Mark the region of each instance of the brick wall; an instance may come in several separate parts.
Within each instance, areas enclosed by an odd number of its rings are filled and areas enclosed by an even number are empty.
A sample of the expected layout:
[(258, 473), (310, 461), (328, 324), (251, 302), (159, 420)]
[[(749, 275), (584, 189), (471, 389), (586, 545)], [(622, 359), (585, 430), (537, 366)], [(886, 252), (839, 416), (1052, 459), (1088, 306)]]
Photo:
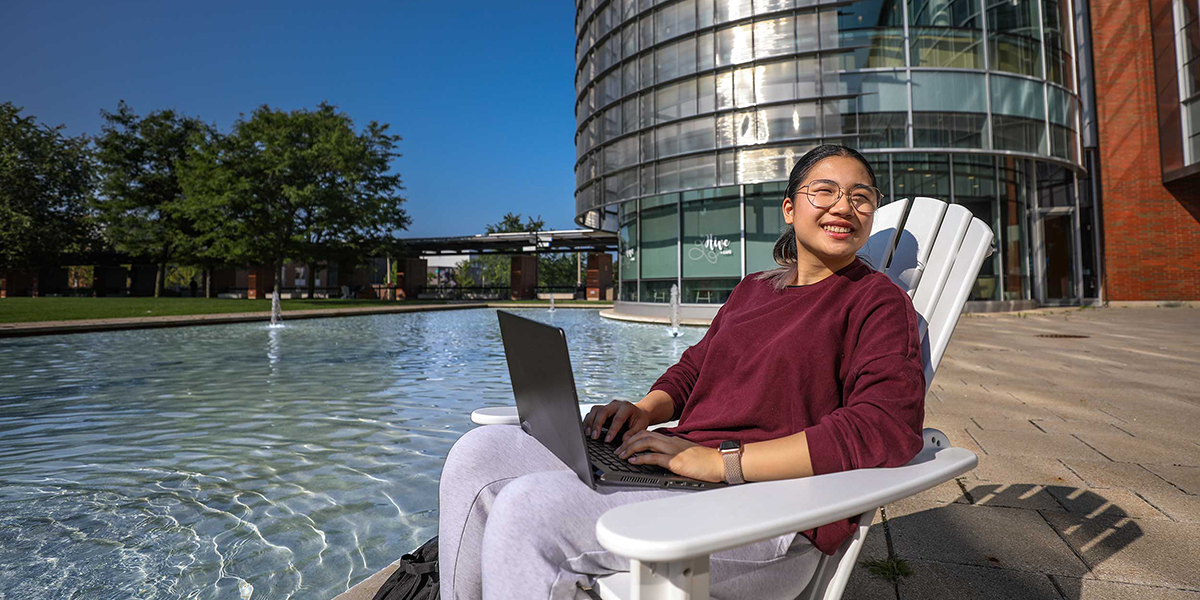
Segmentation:
[(1107, 300), (1117, 301), (1200, 300), (1200, 183), (1173, 185), (1173, 191), (1163, 186), (1151, 27), (1151, 4), (1145, 0), (1091, 0), (1103, 201)]

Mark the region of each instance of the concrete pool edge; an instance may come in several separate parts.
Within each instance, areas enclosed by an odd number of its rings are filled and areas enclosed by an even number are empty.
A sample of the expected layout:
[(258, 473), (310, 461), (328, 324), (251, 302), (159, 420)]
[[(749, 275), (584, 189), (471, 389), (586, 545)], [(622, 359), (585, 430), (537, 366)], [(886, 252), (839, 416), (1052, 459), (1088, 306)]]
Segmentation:
[[(270, 312), (259, 312), (169, 316), (34, 322), (0, 324), (0, 338), (9, 338), (113, 331), (270, 321)], [(459, 303), (396, 306), (376, 306), (353, 308), (304, 310), (284, 312), (284, 321), (400, 313), (485, 308), (548, 308), (548, 304), (534, 303), (465, 302)], [(598, 309), (611, 308), (611, 302), (598, 302), (593, 305), (572, 304), (557, 305), (555, 309)]]
[[(663, 325), (670, 325), (670, 318), (628, 314), (615, 312), (611, 307), (600, 311), (599, 313), (601, 317), (612, 320), (636, 323)], [(682, 318), (679, 323), (681, 326), (704, 327), (709, 327), (712, 321), (708, 319), (698, 319)]]

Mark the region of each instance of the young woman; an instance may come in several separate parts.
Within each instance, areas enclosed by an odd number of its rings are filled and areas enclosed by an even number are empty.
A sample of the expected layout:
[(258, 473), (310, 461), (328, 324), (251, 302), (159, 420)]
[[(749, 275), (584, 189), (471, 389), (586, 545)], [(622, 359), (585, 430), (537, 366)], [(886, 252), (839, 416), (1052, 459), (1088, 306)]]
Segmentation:
[[(703, 339), (687, 350), (638, 403), (618, 401), (593, 409), (584, 420), (585, 433), (594, 437), (627, 429), (618, 452), (632, 463), (658, 465), (690, 478), (734, 483), (803, 477), (852, 469), (905, 464), (921, 449), (924, 382), (916, 315), (907, 294), (855, 256), (870, 236), (873, 215), (881, 199), (872, 168), (856, 150), (827, 144), (805, 154), (793, 168), (781, 210), (788, 227), (774, 246), (774, 258), (781, 268), (745, 277), (719, 311)], [(515, 426), (488, 426), (469, 431), (451, 448), (441, 479), (439, 544), (442, 598), (575, 598), (577, 584), (596, 576), (629, 569), (628, 561), (606, 551), (595, 539), (595, 520), (613, 506), (690, 492), (658, 490), (591, 489), (538, 442)], [(795, 598), (811, 578), (820, 552), (831, 554), (853, 531), (854, 523), (844, 521), (714, 554), (710, 559), (711, 595), (715, 598)], [(679, 426), (649, 432), (648, 426), (676, 419)], [(724, 458), (717, 448), (724, 442), (739, 448)]]

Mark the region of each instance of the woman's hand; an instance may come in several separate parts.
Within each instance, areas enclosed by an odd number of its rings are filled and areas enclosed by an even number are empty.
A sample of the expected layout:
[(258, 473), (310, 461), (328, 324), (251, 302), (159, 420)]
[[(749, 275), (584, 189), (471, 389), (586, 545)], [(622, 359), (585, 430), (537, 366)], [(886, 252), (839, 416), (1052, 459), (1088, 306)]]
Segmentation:
[(690, 442), (686, 440), (649, 431), (642, 431), (626, 437), (625, 441), (617, 450), (617, 455), (633, 464), (649, 464), (661, 466), (678, 475), (709, 482), (720, 482), (724, 480), (724, 464), (718, 450)]
[(651, 418), (649, 414), (634, 404), (623, 400), (615, 400), (606, 405), (593, 407), (584, 419), (584, 434), (597, 440), (606, 422), (608, 431), (605, 441), (610, 443), (623, 426), (627, 427), (627, 432), (623, 435), (623, 440), (627, 440), (632, 434), (646, 430), (651, 423)]

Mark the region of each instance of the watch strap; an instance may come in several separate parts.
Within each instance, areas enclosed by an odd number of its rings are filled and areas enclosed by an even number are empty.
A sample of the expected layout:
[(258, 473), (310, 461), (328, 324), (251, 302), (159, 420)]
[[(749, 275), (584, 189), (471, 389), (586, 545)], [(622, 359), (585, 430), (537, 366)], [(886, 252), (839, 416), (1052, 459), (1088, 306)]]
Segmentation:
[(745, 483), (743, 476), (741, 462), (743, 447), (739, 444), (737, 448), (732, 450), (722, 450), (721, 453), (724, 464), (725, 478), (726, 483), (733, 484), (740, 484)]

